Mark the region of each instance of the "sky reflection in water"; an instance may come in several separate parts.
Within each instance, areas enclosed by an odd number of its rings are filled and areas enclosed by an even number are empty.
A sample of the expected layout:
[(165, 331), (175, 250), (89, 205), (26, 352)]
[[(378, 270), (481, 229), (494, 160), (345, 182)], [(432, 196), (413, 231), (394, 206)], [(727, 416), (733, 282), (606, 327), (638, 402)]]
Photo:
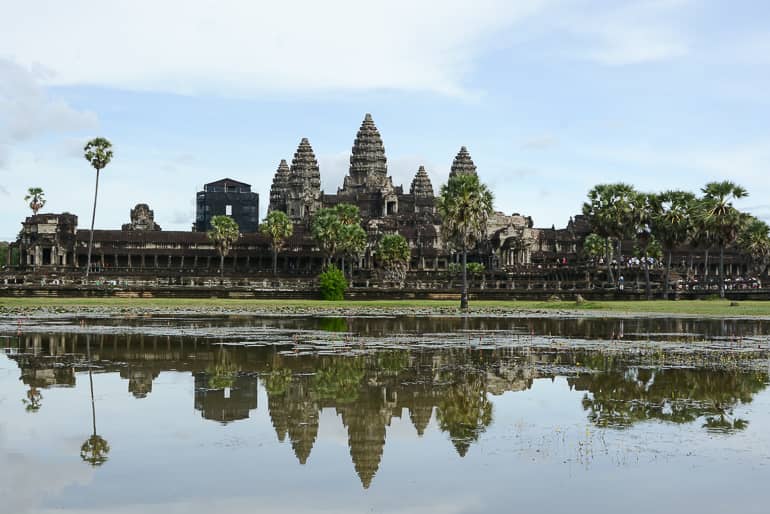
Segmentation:
[[(185, 321), (187, 335), (156, 334), (159, 320), (131, 323), (102, 320), (83, 328), (67, 322), (50, 332), (33, 330), (1, 339), (0, 370), (0, 488), (2, 513), (49, 512), (457, 512), (552, 511), (593, 512), (621, 508), (626, 512), (725, 511), (764, 512), (770, 495), (765, 486), (770, 467), (770, 405), (765, 326), (745, 321), (731, 324), (687, 321), (686, 331), (665, 320), (648, 326), (648, 341), (671, 341), (672, 347), (624, 346), (602, 351), (568, 344), (571, 336), (586, 341), (617, 331), (617, 320), (547, 321), (476, 320), (452, 329), (455, 320), (414, 328), (416, 320), (288, 320), (274, 319), (268, 346), (235, 345), (220, 331), (230, 329), (239, 341), (265, 342), (247, 335), (270, 321), (220, 319)], [(447, 348), (434, 344), (381, 344), (384, 335), (436, 332), (446, 329)], [(714, 341), (728, 341), (728, 350), (682, 353), (676, 341), (686, 336), (711, 349)], [(87, 359), (89, 345), (93, 361), (95, 421), (92, 416)], [(523, 346), (512, 334), (560, 337)], [(490, 331), (497, 331), (481, 346), (463, 330)], [(624, 340), (645, 342), (645, 338), (624, 335)]]

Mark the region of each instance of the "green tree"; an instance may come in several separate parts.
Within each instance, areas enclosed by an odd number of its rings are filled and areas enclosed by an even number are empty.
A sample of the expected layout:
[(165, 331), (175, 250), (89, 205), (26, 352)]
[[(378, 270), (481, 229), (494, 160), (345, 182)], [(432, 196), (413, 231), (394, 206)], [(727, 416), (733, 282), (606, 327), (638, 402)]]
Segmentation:
[[(585, 239), (583, 243), (583, 255), (598, 262), (598, 258), (605, 257), (603, 258), (608, 259), (609, 244), (607, 238), (601, 236), (595, 233), (590, 233)], [(595, 280), (596, 269), (594, 266), (589, 273), (589, 278), (590, 282), (589, 287), (592, 288)]]
[(343, 256), (343, 274), (346, 259), (349, 263), (349, 272), (348, 276), (352, 279), (353, 265), (365, 251), (367, 243), (367, 235), (364, 229), (358, 224), (349, 225), (343, 224), (340, 230), (341, 241), (340, 250)]
[(450, 177), (447, 183), (441, 186), (440, 194), (437, 200), (437, 209), (442, 219), (441, 229), (444, 239), (460, 249), (462, 253), (462, 259), (463, 281), (460, 306), (462, 310), (468, 310), (467, 254), (486, 234), (487, 221), (493, 210), (493, 196), (485, 184), (481, 183), (476, 174), (458, 174)]
[(43, 208), (47, 200), (44, 197), (45, 194), (42, 188), (36, 187), (29, 187), (27, 193), (24, 198), (25, 202), (29, 202), (29, 206), (33, 212), (33, 215), (37, 215), (39, 210)]
[(272, 253), (272, 259), (273, 275), (277, 275), (277, 258), (279, 252), (286, 240), (292, 236), (293, 232), (293, 224), (287, 215), (281, 211), (270, 211), (260, 227), (260, 232), (269, 240)]
[(752, 216), (747, 216), (747, 219), (738, 237), (737, 242), (739, 248), (749, 256), (751, 263), (754, 272), (764, 276), (767, 270), (768, 262), (768, 257), (770, 257), (770, 227), (764, 222)]
[(672, 190), (655, 195), (651, 199), (655, 206), (651, 221), (653, 234), (660, 243), (666, 255), (666, 267), (664, 283), (664, 299), (668, 299), (670, 287), (670, 275), (672, 264), (672, 256), (674, 249), (684, 244), (692, 235), (694, 230), (695, 208), (695, 195), (689, 192)]
[(387, 234), (382, 237), (377, 246), (376, 255), (384, 270), (385, 274), (385, 279), (397, 283), (403, 283), (410, 258), (410, 249), (407, 240), (400, 234), (395, 233), (393, 234)]
[(654, 200), (654, 195), (650, 195), (645, 193), (637, 193), (632, 200), (632, 225), (636, 238), (635, 250), (637, 255), (641, 260), (645, 274), (645, 286), (646, 297), (648, 300), (652, 297), (650, 273), (650, 259), (660, 259), (660, 245), (652, 232), (652, 221), (658, 214), (658, 204)]
[(239, 229), (237, 222), (231, 218), (223, 215), (212, 216), (211, 223), (212, 228), (207, 233), (209, 238), (214, 244), (220, 257), (220, 276), (223, 276), (224, 266), (224, 258), (228, 255), (234, 244), (240, 236)]
[(366, 233), (360, 225), (361, 220), (358, 206), (342, 203), (330, 208), (324, 208), (319, 210), (314, 217), (311, 226), (311, 232), (326, 255), (327, 261), (327, 266), (331, 264), (333, 259), (341, 256), (343, 260), (343, 273), (345, 265), (344, 261), (346, 256), (353, 259), (362, 253), (366, 245)]
[(635, 236), (634, 211), (634, 203), (637, 193), (631, 185), (620, 183), (613, 184), (599, 184), (588, 192), (588, 201), (584, 203), (582, 210), (584, 215), (588, 218), (594, 232), (607, 239), (607, 271), (610, 282), (615, 283), (614, 276), (612, 272), (611, 262), (613, 257), (612, 242), (616, 242), (618, 258), (620, 257), (622, 240), (631, 238)]
[(719, 262), (719, 285), (720, 297), (724, 298), (725, 294), (724, 259), (725, 248), (735, 242), (741, 229), (744, 220), (740, 212), (733, 206), (732, 201), (748, 196), (747, 190), (730, 181), (710, 182), (702, 189), (703, 195), (703, 218), (704, 224), (713, 233), (714, 239), (720, 251)]
[(113, 155), (112, 145), (106, 138), (98, 137), (89, 141), (84, 148), (84, 156), (96, 171), (96, 178), (94, 199), (92, 217), (87, 256), (87, 261), (85, 277), (88, 279), (91, 265), (91, 259), (93, 243), (93, 236), (99, 184), (100, 171), (106, 167), (112, 159)]

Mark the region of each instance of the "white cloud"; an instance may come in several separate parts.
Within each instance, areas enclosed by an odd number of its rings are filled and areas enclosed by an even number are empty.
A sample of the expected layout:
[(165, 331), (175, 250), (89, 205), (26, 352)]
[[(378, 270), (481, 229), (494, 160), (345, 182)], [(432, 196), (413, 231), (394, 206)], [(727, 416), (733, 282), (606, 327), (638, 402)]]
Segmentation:
[(0, 168), (7, 166), (13, 146), (21, 142), (30, 141), (49, 133), (73, 131), (91, 128), (97, 125), (97, 118), (93, 113), (78, 111), (63, 101), (50, 97), (40, 83), (50, 77), (50, 73), (39, 67), (26, 68), (6, 59), (0, 59)]
[(0, 47), (25, 63), (41, 62), (58, 73), (49, 77), (48, 84), (91, 84), (135, 90), (157, 90), (191, 94), (211, 92), (249, 96), (264, 91), (387, 89), (429, 91), (452, 95), (463, 94), (462, 78), (470, 69), (477, 51), (498, 31), (538, 11), (547, 1), (510, 2), (506, 0), (453, 0), (366, 2), (351, 0), (265, 2), (196, 0), (112, 2), (108, 8), (94, 0), (71, 0), (67, 2), (15, 2), (5, 6), (0, 25)]

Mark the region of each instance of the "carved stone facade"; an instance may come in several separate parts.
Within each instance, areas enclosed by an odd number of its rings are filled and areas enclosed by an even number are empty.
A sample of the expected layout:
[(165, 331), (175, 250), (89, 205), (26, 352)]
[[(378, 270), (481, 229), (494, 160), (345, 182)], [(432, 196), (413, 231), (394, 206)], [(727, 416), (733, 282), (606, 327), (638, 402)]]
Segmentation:
[(154, 220), (154, 211), (150, 209), (148, 205), (143, 203), (139, 203), (130, 212), (130, 223), (122, 225), (122, 230), (127, 231), (158, 231), (162, 229)]
[(17, 244), (20, 250), (20, 265), (35, 269), (46, 268), (67, 267), (75, 264), (75, 256), (74, 251), (76, 236), (77, 216), (67, 213), (60, 214), (37, 214), (29, 217), (23, 222), (19, 240)]

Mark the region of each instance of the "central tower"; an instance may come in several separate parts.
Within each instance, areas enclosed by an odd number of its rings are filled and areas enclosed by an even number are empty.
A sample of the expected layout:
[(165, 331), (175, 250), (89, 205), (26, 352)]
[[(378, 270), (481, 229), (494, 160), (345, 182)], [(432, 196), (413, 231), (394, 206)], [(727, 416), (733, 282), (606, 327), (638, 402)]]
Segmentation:
[(353, 188), (376, 189), (381, 188), (387, 181), (387, 161), (381, 136), (372, 118), (371, 114), (367, 113), (356, 136), (352, 149), (350, 159), (349, 175), (345, 177), (343, 189), (348, 190)]

